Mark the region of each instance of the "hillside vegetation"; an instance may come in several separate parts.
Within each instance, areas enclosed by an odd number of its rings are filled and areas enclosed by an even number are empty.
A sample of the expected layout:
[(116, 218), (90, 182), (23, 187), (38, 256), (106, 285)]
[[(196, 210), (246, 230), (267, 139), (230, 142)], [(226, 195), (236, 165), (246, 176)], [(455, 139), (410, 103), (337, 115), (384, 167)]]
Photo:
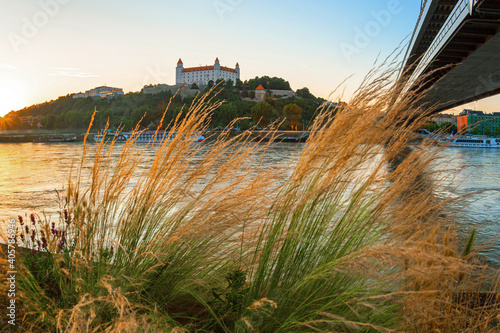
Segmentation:
[[(63, 96), (53, 101), (43, 103), (30, 106), (18, 111), (13, 111), (5, 117), (0, 119), (0, 129), (9, 130), (42, 128), (45, 129), (86, 129), (95, 110), (99, 111), (95, 117), (92, 131), (103, 129), (109, 119), (109, 126), (112, 130), (123, 124), (125, 130), (130, 130), (140, 122), (141, 127), (155, 128), (168, 104), (171, 103), (168, 111), (165, 116), (164, 124), (170, 124), (183, 109), (187, 109), (192, 103), (196, 96), (191, 96), (183, 98), (168, 91), (155, 94), (144, 94), (137, 92), (132, 92), (110, 100), (105, 99), (95, 100), (91, 98), (83, 98), (73, 99), (72, 95)], [(225, 127), (235, 118), (249, 118), (238, 122), (237, 126), (245, 130), (260, 120), (252, 118), (252, 108), (256, 106), (256, 102), (242, 99), (242, 96), (252, 97), (250, 93), (261, 83), (267, 89), (290, 90), (290, 84), (283, 79), (264, 76), (255, 78), (244, 82), (238, 81), (235, 87), (231, 81), (213, 83), (220, 85), (211, 93), (214, 102), (219, 101), (227, 101), (222, 105), (214, 110), (210, 124), (210, 128)], [(287, 99), (276, 99), (268, 98), (267, 103), (271, 106), (270, 113), (267, 118), (267, 122), (284, 121), (281, 129), (298, 129), (311, 123), (315, 115), (315, 111), (325, 100), (313, 96), (306, 87), (297, 91), (299, 97)], [(295, 108), (294, 120), (286, 121), (285, 106), (294, 104), (301, 109)], [(31, 123), (22, 123), (21, 117), (40, 117)], [(200, 94), (207, 93), (210, 87), (200, 90)]]

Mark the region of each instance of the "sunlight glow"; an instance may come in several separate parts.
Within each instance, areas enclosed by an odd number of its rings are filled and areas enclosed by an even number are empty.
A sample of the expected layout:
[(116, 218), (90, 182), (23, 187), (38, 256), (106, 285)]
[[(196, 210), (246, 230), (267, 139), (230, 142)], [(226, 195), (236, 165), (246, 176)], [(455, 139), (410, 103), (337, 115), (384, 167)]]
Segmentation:
[(8, 113), (12, 110), (18, 110), (24, 107), (26, 103), (25, 94), (22, 89), (22, 85), (14, 82), (9, 82), (3, 79), (0, 79), (0, 116), (2, 117)]

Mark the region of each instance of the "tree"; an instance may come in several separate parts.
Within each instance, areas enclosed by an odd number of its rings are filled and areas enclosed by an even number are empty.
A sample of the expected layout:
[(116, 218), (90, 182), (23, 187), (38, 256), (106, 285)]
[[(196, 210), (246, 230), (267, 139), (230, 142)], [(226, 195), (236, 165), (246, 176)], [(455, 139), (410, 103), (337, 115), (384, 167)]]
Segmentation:
[(250, 123), (249, 119), (242, 119), (242, 120), (238, 122), (238, 125), (241, 130), (248, 130), (251, 126), (250, 127)]
[(437, 131), (439, 127), (437, 123), (436, 122), (432, 122), (428, 124), (425, 127), (428, 131), (433, 132)]
[(271, 105), (269, 103), (265, 102), (258, 102), (253, 108), (252, 106), (251, 112), (252, 118), (256, 126), (265, 127), (270, 124), (272, 115), (273, 113), (273, 109)]
[(83, 115), (81, 112), (72, 110), (73, 111), (69, 111), (64, 114), (64, 118), (66, 127), (75, 128), (84, 128), (89, 124), (85, 124)]
[(189, 106), (185, 105), (181, 105), (174, 108), (173, 107), (173, 111), (171, 114), (171, 119), (172, 123), (170, 124), (173, 124), (173, 121), (176, 121), (178, 117), (179, 122), (180, 121), (181, 121), (185, 118), (187, 111), (188, 113)]
[(307, 87), (303, 87), (305, 88), (299, 89), (296, 91), (297, 95), (303, 98), (315, 98), (315, 96), (311, 94), (308, 88)]
[(249, 95), (251, 99), (255, 99), (255, 90), (250, 90), (250, 94)]
[(195, 83), (193, 83), (190, 88), (193, 89), (198, 89), (199, 91), (199, 88), (197, 84)]
[(109, 123), (108, 128), (112, 128), (114, 124), (114, 114), (112, 110), (108, 108), (101, 113), (100, 118), (101, 122), (100, 124), (102, 129), (107, 123)]
[(55, 127), (56, 123), (56, 115), (54, 114), (49, 114), (43, 117), (42, 124), (45, 129), (52, 129)]
[(495, 129), (495, 136), (500, 136), (500, 126), (497, 126)]
[(235, 87), (239, 90), (241, 91), (243, 88), (243, 83), (240, 79), (236, 79), (236, 82)]
[(214, 86), (214, 81), (213, 80), (209, 80), (208, 83), (208, 87), (210, 88)]
[(452, 134), (453, 133), (457, 133), (457, 126), (455, 124), (447, 123), (449, 124), (445, 124), (441, 125), (439, 129), (446, 133)]
[(300, 119), (301, 119), (302, 108), (296, 104), (295, 103), (293, 104), (287, 104), (283, 109), (283, 115), (289, 122), (289, 128), (293, 130), (294, 129), (301, 129)]
[(484, 135), (489, 136), (491, 136), (493, 134), (491, 128), (489, 126), (489, 125), (485, 127), (484, 130)]
[(228, 79), (229, 80), (225, 81), (225, 87), (231, 89), (233, 89), (234, 83), (232, 80)]
[(243, 88), (241, 95), (241, 97), (245, 98), (249, 97), (249, 95), (248, 90), (244, 89)]
[(228, 103), (220, 106), (218, 110), (214, 114), (214, 118), (219, 118), (215, 120), (217, 120), (218, 124), (217, 125), (221, 127), (225, 127), (230, 124), (231, 120), (232, 121), (239, 116), (238, 115), (237, 113), (238, 111), (236, 107), (233, 103)]
[(55, 128), (64, 128), (66, 127), (64, 119), (64, 115), (62, 114), (58, 114), (57, 116), (56, 114)]
[(152, 122), (153, 118), (152, 112), (153, 110), (149, 107), (145, 105), (142, 106), (134, 110), (131, 115), (132, 121), (132, 126), (134, 126), (140, 122), (140, 126), (145, 127), (146, 127)]
[(277, 90), (291, 90), (289, 82), (284, 80), (284, 79), (276, 77), (262, 76), (264, 77), (256, 77), (245, 82), (245, 85), (248, 85), (249, 89), (253, 90), (260, 85), (262, 85), (268, 89)]

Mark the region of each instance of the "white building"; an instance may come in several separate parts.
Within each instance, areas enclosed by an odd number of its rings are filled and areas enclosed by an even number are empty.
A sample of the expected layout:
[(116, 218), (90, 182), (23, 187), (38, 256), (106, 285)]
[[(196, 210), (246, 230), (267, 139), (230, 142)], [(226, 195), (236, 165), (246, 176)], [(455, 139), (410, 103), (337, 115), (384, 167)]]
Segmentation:
[(456, 126), (457, 121), (455, 116), (450, 114), (442, 114), (440, 113), (431, 117), (432, 121), (436, 122), (438, 126), (439, 125), (440, 126), (444, 124), (455, 124)]
[(231, 80), (235, 86), (237, 79), (240, 79), (240, 70), (239, 65), (237, 62), (235, 69), (221, 66), (218, 58), (217, 57), (213, 66), (206, 66), (186, 68), (183, 67), (183, 63), (181, 59), (179, 59), (176, 69), (176, 85), (185, 84), (190, 84), (194, 83), (203, 85), (207, 85), (209, 81), (213, 81), (215, 83), (218, 79)]
[(88, 90), (84, 93), (79, 93), (72, 96), (74, 98), (84, 98), (88, 97), (97, 98), (112, 98), (124, 94), (122, 88), (116, 88), (104, 86), (100, 86), (90, 90)]

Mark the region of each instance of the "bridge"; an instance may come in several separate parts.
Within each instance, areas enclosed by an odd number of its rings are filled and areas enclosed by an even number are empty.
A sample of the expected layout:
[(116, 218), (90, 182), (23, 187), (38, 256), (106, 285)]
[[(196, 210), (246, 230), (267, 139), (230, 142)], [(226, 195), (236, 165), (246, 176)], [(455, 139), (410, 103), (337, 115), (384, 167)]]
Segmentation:
[(500, 32), (500, 0), (422, 0), (421, 11), (403, 64), (402, 71), (413, 84), (412, 89), (417, 92), (423, 89), (431, 88), (423, 101), (434, 105), (438, 104), (437, 112), (500, 93)]

